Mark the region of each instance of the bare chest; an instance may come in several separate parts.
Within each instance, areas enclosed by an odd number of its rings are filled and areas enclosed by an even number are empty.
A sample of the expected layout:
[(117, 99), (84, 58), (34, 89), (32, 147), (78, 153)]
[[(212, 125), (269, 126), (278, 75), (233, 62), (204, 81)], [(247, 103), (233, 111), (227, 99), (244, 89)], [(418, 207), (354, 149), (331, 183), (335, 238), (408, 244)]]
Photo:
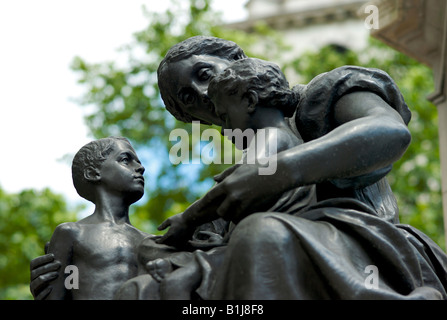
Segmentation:
[(123, 264), (131, 266), (136, 265), (136, 249), (142, 237), (136, 232), (125, 227), (105, 226), (91, 228), (87, 226), (83, 229), (81, 238), (73, 244), (73, 261), (88, 265), (93, 268), (105, 268), (109, 266)]

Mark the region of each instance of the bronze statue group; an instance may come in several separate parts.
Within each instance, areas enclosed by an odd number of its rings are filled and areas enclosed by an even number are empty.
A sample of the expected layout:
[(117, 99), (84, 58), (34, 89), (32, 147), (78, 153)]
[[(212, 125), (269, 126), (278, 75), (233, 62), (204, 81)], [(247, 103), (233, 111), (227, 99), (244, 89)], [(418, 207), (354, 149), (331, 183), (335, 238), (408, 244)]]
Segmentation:
[[(242, 49), (234, 42), (212, 37), (196, 36), (174, 45), (161, 62), (158, 71), (159, 88), (167, 110), (177, 119), (184, 122), (199, 121), (229, 129), (268, 131), (263, 137), (266, 148), (253, 154), (259, 160), (266, 157), (275, 162), (276, 172), (268, 175), (259, 174), (260, 161), (237, 164), (215, 177), (216, 183), (204, 196), (183, 212), (169, 218), (159, 228), (168, 230), (162, 237), (147, 234), (130, 225), (128, 207), (142, 197), (144, 190), (143, 167), (128, 140), (111, 137), (92, 142), (80, 149), (73, 162), (73, 180), (79, 194), (96, 205), (94, 214), (77, 222), (61, 224), (55, 231), (45, 255), (31, 261), (31, 291), (36, 299), (189, 299), (193, 300), (252, 299), (447, 299), (447, 256), (432, 240), (412, 226), (400, 224), (397, 204), (386, 177), (394, 162), (400, 158), (410, 143), (411, 137), (407, 127), (411, 113), (394, 81), (382, 70), (352, 66), (344, 66), (319, 75), (306, 85), (297, 85), (291, 88), (278, 66), (269, 62), (246, 57)], [(66, 289), (64, 268), (73, 264), (79, 268), (79, 289)], [(369, 265), (379, 272), (377, 286), (364, 285)], [(243, 148), (250, 151), (258, 138), (256, 134)]]

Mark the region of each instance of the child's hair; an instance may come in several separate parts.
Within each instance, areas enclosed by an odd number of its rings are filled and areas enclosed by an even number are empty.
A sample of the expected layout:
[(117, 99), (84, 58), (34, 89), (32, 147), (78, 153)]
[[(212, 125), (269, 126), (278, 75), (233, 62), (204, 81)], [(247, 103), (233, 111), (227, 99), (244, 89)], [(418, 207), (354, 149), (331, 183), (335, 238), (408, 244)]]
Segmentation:
[(196, 119), (192, 116), (186, 113), (178, 104), (177, 92), (172, 92), (171, 83), (172, 81), (168, 66), (171, 63), (186, 59), (194, 55), (205, 55), (214, 56), (231, 61), (235, 61), (247, 57), (243, 51), (235, 42), (215, 37), (207, 36), (194, 36), (172, 46), (160, 64), (157, 71), (159, 91), (167, 109), (177, 120), (189, 123)]
[(208, 88), (208, 94), (211, 99), (221, 90), (228, 95), (242, 94), (242, 96), (250, 90), (254, 90), (258, 95), (258, 102), (257, 106), (272, 107), (282, 110), (285, 117), (291, 117), (295, 111), (300, 96), (295, 91), (290, 89), (288, 82), (281, 70), (276, 64), (266, 61), (254, 58), (247, 58), (233, 62), (221, 73), (215, 76), (211, 81)]
[(90, 167), (96, 169), (100, 169), (103, 163), (114, 149), (116, 141), (124, 141), (130, 145), (131, 145), (128, 139), (121, 137), (109, 137), (92, 141), (83, 146), (76, 154), (73, 159), (72, 166), (72, 177), (74, 186), (78, 194), (82, 197), (92, 202), (95, 202), (94, 184), (86, 179), (84, 174), (86, 169)]

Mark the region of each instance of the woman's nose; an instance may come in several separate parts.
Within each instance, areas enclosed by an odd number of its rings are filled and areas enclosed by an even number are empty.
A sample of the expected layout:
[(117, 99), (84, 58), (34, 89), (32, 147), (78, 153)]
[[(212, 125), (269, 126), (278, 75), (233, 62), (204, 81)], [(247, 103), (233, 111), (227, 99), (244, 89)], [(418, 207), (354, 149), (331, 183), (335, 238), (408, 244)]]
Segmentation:
[(209, 98), (207, 90), (204, 92), (203, 92), (202, 97), (202, 101), (205, 105), (206, 104), (210, 103), (210, 98)]
[(193, 89), (197, 94), (202, 103), (206, 103), (210, 101), (210, 99), (208, 96), (208, 84), (200, 83), (202, 84), (197, 83), (193, 83), (192, 87)]

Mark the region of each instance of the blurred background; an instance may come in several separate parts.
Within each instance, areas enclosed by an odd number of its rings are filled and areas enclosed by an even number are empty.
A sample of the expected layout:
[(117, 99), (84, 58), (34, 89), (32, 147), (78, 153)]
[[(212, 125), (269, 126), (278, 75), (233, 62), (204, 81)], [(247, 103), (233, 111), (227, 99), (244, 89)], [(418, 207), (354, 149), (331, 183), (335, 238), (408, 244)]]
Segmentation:
[[(146, 169), (146, 195), (131, 208), (131, 223), (149, 233), (157, 233), (156, 227), (169, 216), (181, 212), (190, 204), (204, 194), (213, 183), (212, 177), (229, 165), (208, 164), (173, 165), (169, 160), (169, 150), (175, 142), (169, 141), (169, 134), (175, 127), (191, 131), (191, 125), (178, 122), (165, 109), (157, 87), (156, 70), (160, 61), (171, 46), (189, 37), (200, 34), (215, 36), (235, 41), (251, 56), (276, 62), (283, 69), (291, 84), (306, 83), (318, 74), (346, 64), (379, 68), (389, 73), (399, 86), (413, 114), (409, 127), (413, 138), (411, 146), (388, 177), (399, 204), (401, 222), (413, 225), (428, 235), (445, 250), (442, 213), (437, 110), (426, 98), (434, 90), (433, 75), (430, 68), (372, 38), (363, 18), (357, 13), (367, 1), (353, 0), (254, 0), (238, 1), (234, 0), (142, 1), (103, 0), (87, 1), (27, 0), (0, 2), (0, 39), (2, 46), (0, 57), (0, 130), (2, 146), (0, 161), (0, 299), (32, 299), (29, 289), (29, 261), (44, 253), (44, 245), (50, 238), (55, 227), (62, 222), (75, 221), (93, 212), (93, 206), (79, 197), (72, 185), (70, 165), (74, 153), (90, 140), (119, 134), (130, 139)], [(191, 159), (199, 157), (202, 145), (191, 146)], [(222, 157), (217, 151), (212, 157)]]

